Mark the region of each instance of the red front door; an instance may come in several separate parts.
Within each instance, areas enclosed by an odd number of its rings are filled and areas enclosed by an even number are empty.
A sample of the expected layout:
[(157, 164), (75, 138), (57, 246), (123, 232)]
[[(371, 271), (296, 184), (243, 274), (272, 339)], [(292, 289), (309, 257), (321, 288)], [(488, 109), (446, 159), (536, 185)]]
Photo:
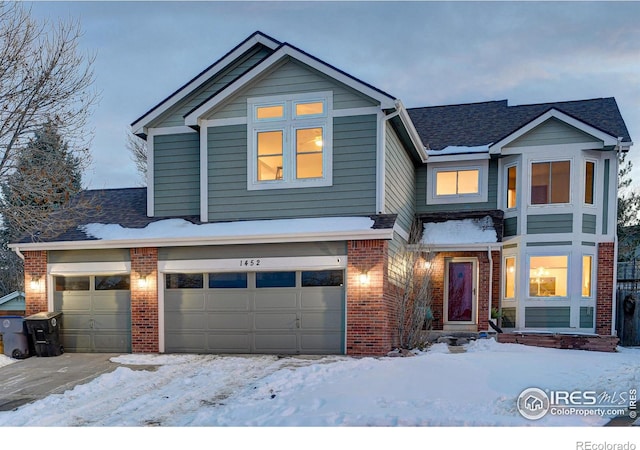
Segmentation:
[(470, 261), (450, 261), (448, 264), (448, 283), (447, 322), (473, 322), (474, 285), (474, 278), (473, 274), (474, 264)]

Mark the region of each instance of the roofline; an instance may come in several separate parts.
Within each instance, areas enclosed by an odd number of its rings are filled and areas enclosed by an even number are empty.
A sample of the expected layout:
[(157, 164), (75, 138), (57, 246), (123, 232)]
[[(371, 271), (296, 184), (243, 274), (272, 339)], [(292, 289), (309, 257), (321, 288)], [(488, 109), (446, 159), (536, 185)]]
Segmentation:
[(416, 149), (422, 163), (427, 162), (428, 157), (428, 153), (426, 148), (414, 124), (409, 115), (407, 110), (399, 99), (396, 102), (396, 107), (399, 112), (399, 116), (408, 133), (410, 139), (412, 143)]
[(340, 231), (326, 232), (300, 233), (296, 234), (286, 233), (245, 236), (221, 236), (208, 238), (202, 237), (131, 239), (103, 240), (98, 239), (79, 241), (39, 242), (7, 245), (14, 251), (69, 250), (107, 249), (118, 248), (135, 248), (158, 247), (189, 246), (220, 245), (304, 242), (362, 240), (393, 240), (394, 229), (388, 229), (374, 229), (344, 232)]
[(620, 144), (620, 138), (612, 135), (569, 114), (562, 111), (555, 107), (552, 107), (547, 110), (525, 124), (489, 146), (489, 154), (500, 154), (504, 146), (525, 134), (549, 119), (554, 118), (558, 119), (574, 127), (603, 141), (604, 146), (614, 145), (616, 146)]
[(484, 250), (499, 251), (502, 247), (502, 242), (492, 243), (478, 243), (456, 244), (428, 244), (422, 243), (411, 246), (411, 249), (416, 251), (431, 252), (456, 251), (461, 251), (472, 250), (477, 251)]
[(284, 43), (271, 54), (235, 80), (185, 114), (185, 126), (197, 126), (199, 118), (245, 86), (252, 80), (279, 62), (282, 58), (289, 56), (366, 95), (379, 101), (382, 109), (392, 109), (396, 107), (397, 99), (389, 94), (374, 87), (288, 44)]
[(243, 54), (257, 44), (261, 44), (273, 50), (281, 46), (280, 42), (259, 31), (256, 31), (216, 61), (170, 95), (133, 122), (131, 123), (131, 127), (134, 134), (142, 133), (144, 125), (153, 120), (166, 111), (204, 82)]

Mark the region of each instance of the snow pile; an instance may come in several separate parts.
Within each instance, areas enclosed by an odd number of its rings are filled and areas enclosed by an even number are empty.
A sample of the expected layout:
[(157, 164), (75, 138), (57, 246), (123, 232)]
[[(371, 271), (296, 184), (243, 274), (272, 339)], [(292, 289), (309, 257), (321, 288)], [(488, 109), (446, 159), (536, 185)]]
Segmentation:
[(308, 357), (184, 355), (124, 355), (111, 360), (126, 365), (157, 365), (157, 370), (133, 370), (128, 367), (121, 367), (88, 383), (10, 411), (0, 412), (0, 426), (164, 426), (210, 427), (215, 426), (319, 426), (323, 427), (402, 426), (601, 426), (609, 421), (606, 417), (572, 415), (554, 416), (550, 414), (535, 422), (523, 418), (516, 409), (516, 399), (525, 388), (574, 390), (621, 391), (640, 387), (640, 349), (622, 349), (617, 354), (569, 350), (546, 349), (512, 344), (500, 344), (489, 338), (466, 344), (466, 353), (449, 353), (446, 344), (438, 344), (412, 358), (352, 358), (344, 356)]
[(471, 147), (465, 146), (449, 146), (443, 149), (439, 150), (428, 150), (427, 152), (428, 156), (438, 156), (460, 154), (483, 153), (489, 153), (489, 145), (475, 146)]
[(497, 242), (497, 235), (490, 215), (480, 219), (471, 219), (451, 220), (443, 222), (438, 222), (424, 223), (424, 230), (421, 243), (428, 245), (464, 244), (481, 243), (493, 243)]
[(108, 224), (94, 223), (81, 226), (81, 230), (90, 237), (102, 240), (143, 239), (186, 238), (256, 236), (269, 235), (338, 232), (369, 231), (375, 222), (371, 218), (365, 217), (325, 217), (320, 218), (286, 219), (251, 221), (243, 221), (197, 224), (192, 223), (183, 219), (169, 219), (153, 222), (143, 228), (125, 228), (118, 224)]
[(0, 367), (16, 362), (18, 360), (13, 359), (2, 354), (0, 354)]

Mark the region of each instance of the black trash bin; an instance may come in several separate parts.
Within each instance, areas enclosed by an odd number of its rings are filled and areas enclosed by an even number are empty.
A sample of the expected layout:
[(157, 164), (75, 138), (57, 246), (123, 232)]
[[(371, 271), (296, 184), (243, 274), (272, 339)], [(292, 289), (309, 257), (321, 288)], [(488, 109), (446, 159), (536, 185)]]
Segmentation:
[(0, 333), (2, 333), (3, 341), (4, 355), (16, 359), (23, 359), (30, 356), (28, 335), (26, 330), (24, 317), (20, 316), (0, 316)]
[(36, 314), (29, 316), (24, 319), (30, 337), (34, 346), (35, 354), (40, 357), (59, 356), (64, 352), (60, 337), (60, 329), (62, 322), (62, 312), (41, 312)]

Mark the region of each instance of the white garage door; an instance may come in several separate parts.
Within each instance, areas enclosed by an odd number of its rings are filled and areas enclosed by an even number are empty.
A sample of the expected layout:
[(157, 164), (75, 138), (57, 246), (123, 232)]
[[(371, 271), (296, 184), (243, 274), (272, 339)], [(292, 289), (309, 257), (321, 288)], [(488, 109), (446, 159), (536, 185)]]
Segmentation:
[(316, 271), (290, 271), (186, 274), (182, 273), (165, 274), (164, 312), (165, 318), (165, 352), (212, 353), (326, 354), (344, 354), (344, 317), (345, 311), (344, 270), (320, 270)]

